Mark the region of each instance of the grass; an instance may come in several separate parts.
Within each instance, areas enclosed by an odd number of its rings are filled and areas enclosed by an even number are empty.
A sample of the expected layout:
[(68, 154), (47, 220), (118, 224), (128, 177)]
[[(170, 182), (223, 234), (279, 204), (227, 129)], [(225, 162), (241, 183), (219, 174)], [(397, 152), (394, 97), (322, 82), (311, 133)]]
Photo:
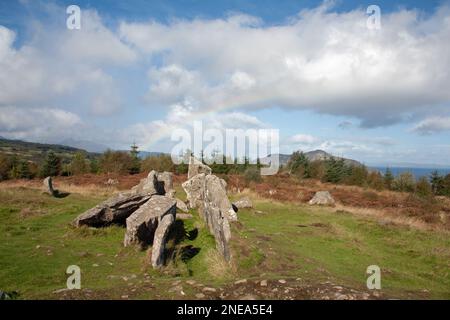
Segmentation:
[[(240, 233), (258, 248), (261, 254), (265, 251), (264, 267), (272, 278), (287, 277), (297, 277), (317, 281), (329, 280), (355, 288), (364, 289), (367, 277), (366, 268), (370, 265), (377, 265), (381, 267), (383, 291), (396, 297), (420, 296), (424, 293), (428, 293), (431, 298), (450, 298), (450, 238), (447, 232), (423, 231), (405, 227), (390, 225), (381, 225), (375, 220), (360, 218), (345, 212), (336, 213), (324, 208), (317, 208), (264, 201), (258, 201), (257, 208), (265, 213), (257, 214), (249, 210), (241, 210), (240, 221), (247, 227)], [(249, 276), (258, 276), (257, 270), (248, 269)]]
[[(194, 219), (178, 221), (168, 246), (174, 258), (165, 269), (154, 271), (148, 264), (148, 252), (123, 247), (124, 228), (117, 226), (99, 229), (87, 228), (75, 229), (69, 224), (77, 215), (103, 200), (105, 196), (100, 194), (72, 193), (64, 198), (53, 198), (37, 190), (25, 188), (2, 188), (0, 194), (0, 291), (19, 291), (19, 298), (28, 299), (57, 298), (52, 292), (66, 287), (66, 268), (70, 265), (79, 265), (82, 273), (82, 287), (92, 290), (91, 298), (119, 298), (124, 295), (139, 299), (174, 298), (170, 289), (177, 280), (193, 279), (208, 286), (223, 286), (241, 278), (256, 279), (275, 279), (298, 277), (312, 283), (330, 280), (338, 284), (364, 290), (367, 276), (365, 272), (368, 265), (376, 264), (382, 269), (382, 288), (390, 297), (450, 298), (450, 238), (446, 232), (426, 231), (392, 225), (380, 225), (375, 219), (355, 216), (344, 211), (334, 212), (330, 209), (310, 207), (294, 204), (255, 200), (256, 209), (263, 212), (245, 209), (239, 211), (239, 222), (233, 225), (233, 263), (230, 267), (217, 257), (214, 240), (193, 210)], [(192, 297), (191, 288), (183, 288), (187, 297)]]

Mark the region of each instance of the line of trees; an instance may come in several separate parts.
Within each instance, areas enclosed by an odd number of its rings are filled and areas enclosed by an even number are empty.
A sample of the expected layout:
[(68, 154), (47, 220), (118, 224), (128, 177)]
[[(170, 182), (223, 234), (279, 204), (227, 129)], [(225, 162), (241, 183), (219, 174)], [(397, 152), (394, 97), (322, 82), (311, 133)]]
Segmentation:
[(294, 152), (286, 168), (289, 173), (300, 178), (309, 178), (318, 179), (325, 182), (340, 184), (353, 185), (372, 188), (378, 190), (389, 190), (405, 192), (413, 192), (421, 196), (438, 195), (443, 195), (450, 196), (450, 174), (442, 176), (436, 171), (431, 174), (429, 178), (423, 177), (416, 180), (411, 172), (403, 172), (395, 176), (388, 167), (383, 174), (378, 171), (370, 170), (365, 166), (350, 165), (346, 164), (345, 160), (340, 158), (330, 158), (323, 161), (309, 161), (305, 155), (301, 152)]
[[(118, 151), (108, 150), (96, 158), (88, 158), (86, 153), (81, 151), (75, 153), (71, 160), (66, 162), (52, 151), (48, 152), (43, 162), (38, 165), (32, 162), (21, 159), (16, 155), (10, 155), (0, 154), (0, 180), (11, 179), (30, 179), (36, 177), (56, 176), (61, 175), (65, 176), (94, 173), (135, 174), (152, 170), (173, 172), (184, 175), (188, 170), (188, 164), (183, 162), (177, 165), (173, 163), (170, 155), (164, 154), (149, 157), (142, 160), (138, 157), (139, 152), (137, 147), (134, 143), (129, 151)], [(394, 176), (388, 167), (383, 174), (378, 171), (370, 170), (365, 166), (348, 165), (343, 158), (330, 158), (323, 161), (311, 161), (301, 152), (294, 152), (287, 165), (282, 170), (301, 179), (310, 178), (332, 183), (368, 187), (378, 190), (390, 190), (406, 192), (413, 192), (423, 196), (432, 195), (439, 195), (450, 196), (450, 174), (443, 176), (436, 171), (431, 174), (429, 178), (423, 177), (416, 180), (410, 172), (404, 172)], [(214, 173), (219, 174), (242, 174), (247, 182), (261, 182), (260, 170), (261, 164), (258, 158), (256, 163), (250, 163), (249, 158), (246, 157), (240, 161), (222, 157), (221, 161), (208, 161), (202, 153), (200, 158), (203, 163), (208, 163)], [(211, 155), (211, 159), (217, 159), (217, 155)], [(191, 155), (190, 151), (186, 150), (186, 155)]]

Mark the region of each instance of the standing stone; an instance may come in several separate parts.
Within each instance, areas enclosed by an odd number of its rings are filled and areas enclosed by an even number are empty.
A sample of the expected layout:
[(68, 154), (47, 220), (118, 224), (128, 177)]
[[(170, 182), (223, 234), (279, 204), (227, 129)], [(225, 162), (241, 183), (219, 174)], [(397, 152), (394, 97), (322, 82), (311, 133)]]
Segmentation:
[(174, 199), (164, 196), (158, 195), (154, 195), (143, 205), (126, 219), (126, 224), (127, 228), (124, 240), (124, 246), (129, 246), (133, 244), (140, 244), (142, 247), (153, 242), (155, 231), (162, 218), (167, 215), (172, 215), (174, 220), (176, 215), (176, 202)]
[(166, 260), (165, 253), (165, 248), (170, 227), (173, 223), (175, 219), (175, 215), (167, 214), (161, 220), (155, 232), (152, 249), (151, 261), (153, 268), (159, 268), (163, 266)]
[(94, 227), (100, 227), (115, 223), (121, 224), (125, 223), (125, 221), (133, 212), (150, 199), (151, 195), (136, 194), (132, 192), (125, 192), (117, 194), (98, 205), (88, 210), (77, 217), (74, 222), (75, 226), (79, 227), (84, 225)]
[(228, 198), (226, 191), (221, 181), (217, 176), (213, 175), (209, 175), (205, 177), (205, 201), (211, 202), (218, 206), (222, 213), (231, 221), (237, 221), (237, 215), (233, 208), (231, 203)]
[(173, 196), (173, 174), (170, 172), (163, 172), (157, 174), (157, 185), (158, 193), (164, 195), (169, 196)]
[(212, 173), (212, 172), (211, 168), (195, 158), (196, 157), (190, 157), (189, 163), (188, 174), (188, 179), (190, 179), (196, 175), (202, 173), (206, 175), (208, 175)]
[(211, 234), (214, 236), (216, 244), (216, 248), (226, 261), (230, 261), (231, 257), (229, 246), (229, 242), (231, 238), (231, 233), (229, 223), (227, 218), (225, 217), (217, 206), (206, 204), (201, 210), (203, 211), (202, 215), (204, 216), (207, 225)]
[(318, 191), (314, 196), (309, 202), (310, 205), (329, 205), (333, 206), (335, 204), (335, 200), (334, 199), (328, 191)]
[(206, 175), (203, 173), (196, 175), (191, 178), (183, 183), (182, 186), (186, 193), (190, 208), (197, 208), (202, 205), (204, 197), (205, 179)]
[(153, 170), (148, 174), (147, 178), (141, 179), (140, 183), (132, 188), (132, 191), (137, 194), (150, 195), (157, 194), (161, 194), (160, 190), (158, 187), (158, 182), (157, 177), (158, 173), (154, 170)]
[(51, 195), (51, 196), (55, 196), (57, 192), (56, 191), (54, 188), (53, 190), (52, 179), (49, 175), (49, 177), (47, 177), (43, 180), (43, 184), (45, 189), (45, 192)]

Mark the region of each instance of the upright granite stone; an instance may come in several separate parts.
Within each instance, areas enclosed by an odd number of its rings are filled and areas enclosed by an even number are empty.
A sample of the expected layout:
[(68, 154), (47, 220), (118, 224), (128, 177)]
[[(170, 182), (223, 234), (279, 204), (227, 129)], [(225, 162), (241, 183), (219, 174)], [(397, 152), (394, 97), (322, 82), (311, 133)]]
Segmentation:
[(196, 157), (190, 157), (189, 163), (188, 174), (188, 179), (190, 179), (195, 176), (199, 174), (203, 173), (207, 175), (211, 174), (212, 172), (211, 168), (195, 158)]
[(151, 194), (149, 195), (156, 194), (162, 194), (160, 188), (158, 188), (158, 182), (157, 178), (158, 174), (159, 173), (154, 170), (152, 170), (145, 179), (141, 179), (140, 183), (132, 188), (132, 191), (137, 194), (142, 194), (146, 195)]
[(174, 196), (173, 181), (173, 174), (170, 172), (163, 172), (157, 174), (157, 186), (158, 194), (162, 194), (167, 196), (172, 197)]
[(237, 215), (230, 202), (227, 195), (226, 190), (220, 178), (214, 175), (209, 175), (205, 177), (205, 193), (204, 197), (205, 201), (215, 204), (221, 211), (223, 215), (228, 218), (229, 221), (237, 221)]
[(124, 224), (126, 219), (136, 210), (142, 205), (150, 199), (151, 195), (136, 194), (132, 192), (125, 192), (116, 195), (110, 198), (98, 205), (88, 210), (76, 218), (74, 222), (75, 226), (79, 227), (84, 225), (94, 227), (101, 227), (116, 223), (119, 224)]
[(44, 188), (46, 193), (47, 193), (52, 196), (56, 196), (57, 192), (58, 191), (53, 188), (52, 179), (52, 177), (48, 176), (50, 177), (46, 177), (43, 181)]
[(214, 236), (216, 244), (217, 249), (227, 262), (231, 259), (231, 256), (229, 246), (229, 242), (231, 239), (231, 232), (229, 223), (227, 218), (223, 214), (219, 208), (213, 203), (209, 203), (205, 202), (204, 206), (200, 210), (201, 214), (204, 218), (210, 232)]
[(190, 208), (197, 208), (202, 205), (204, 197), (205, 183), (206, 174), (202, 173), (197, 175), (196, 175), (183, 183), (182, 186), (186, 193)]
[(175, 219), (175, 215), (170, 214), (166, 214), (161, 220), (156, 229), (153, 242), (152, 248), (151, 263), (154, 268), (159, 268), (163, 266), (166, 260), (165, 252), (165, 248), (167, 240), (167, 236), (169, 232), (170, 228), (173, 223)]
[(167, 215), (172, 215), (175, 220), (176, 213), (176, 200), (165, 196), (158, 195), (154, 195), (143, 205), (126, 219), (126, 228), (127, 228), (124, 240), (124, 246), (129, 246), (133, 244), (139, 244), (143, 247), (153, 242), (155, 231), (162, 218)]

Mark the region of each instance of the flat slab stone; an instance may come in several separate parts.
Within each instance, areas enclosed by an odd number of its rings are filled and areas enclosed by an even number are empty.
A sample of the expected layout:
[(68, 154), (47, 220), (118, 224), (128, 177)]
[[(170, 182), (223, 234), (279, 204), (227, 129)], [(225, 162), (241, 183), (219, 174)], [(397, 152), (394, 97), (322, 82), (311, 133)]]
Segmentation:
[(129, 246), (135, 244), (139, 244), (143, 247), (148, 244), (153, 243), (154, 234), (160, 222), (165, 215), (172, 215), (175, 220), (176, 214), (176, 201), (172, 198), (159, 195), (153, 195), (148, 201), (126, 219), (126, 226), (127, 228), (124, 240), (124, 246)]
[(88, 210), (80, 215), (75, 219), (74, 224), (77, 227), (85, 226), (97, 227), (101, 227), (116, 223), (120, 224), (124, 224), (126, 219), (136, 210), (142, 205), (149, 200), (151, 196), (149, 195), (136, 194), (131, 192), (124, 192), (116, 195), (110, 198), (96, 206)]
[(174, 221), (175, 220), (174, 215), (166, 214), (161, 220), (155, 232), (152, 249), (151, 261), (153, 268), (158, 268), (162, 267), (165, 263), (166, 259), (165, 253), (165, 249), (167, 240), (167, 236), (169, 233), (170, 228)]

